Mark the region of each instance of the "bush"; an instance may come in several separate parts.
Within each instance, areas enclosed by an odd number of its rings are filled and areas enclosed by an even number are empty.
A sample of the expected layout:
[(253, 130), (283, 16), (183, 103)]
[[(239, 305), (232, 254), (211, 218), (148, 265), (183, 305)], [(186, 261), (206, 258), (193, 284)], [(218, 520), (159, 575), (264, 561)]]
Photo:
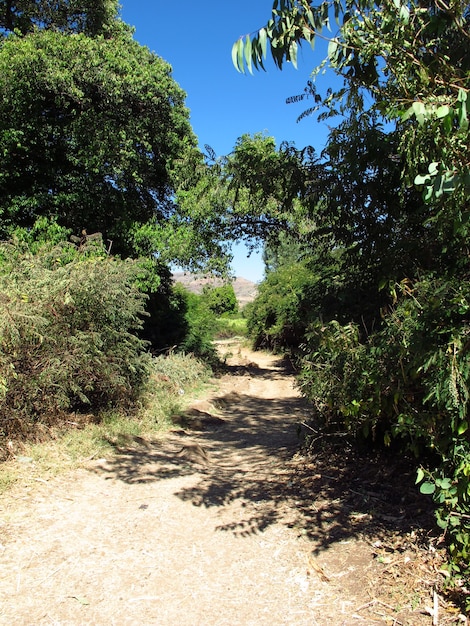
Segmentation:
[(177, 347), (178, 351), (190, 353), (209, 362), (216, 361), (216, 352), (213, 345), (213, 341), (217, 325), (215, 315), (206, 304), (202, 296), (190, 292), (181, 284), (174, 285), (174, 294), (178, 297), (184, 316), (185, 327), (184, 332), (179, 341)]
[(352, 323), (343, 325), (334, 320), (326, 324), (318, 321), (311, 324), (306, 332), (305, 341), (301, 346), (303, 353), (300, 359), (301, 370), (297, 382), (302, 392), (316, 408), (318, 415), (322, 417), (326, 426), (332, 421), (336, 421), (340, 428), (357, 432), (363, 427), (358, 410), (358, 397), (362, 397), (361, 378), (358, 374), (363, 366), (365, 347), (360, 344), (358, 327)]
[(438, 525), (443, 529), (449, 545), (453, 569), (458, 575), (462, 574), (470, 580), (469, 562), (470, 552), (470, 433), (469, 425), (470, 373), (470, 285), (468, 278), (428, 276), (413, 284), (406, 282), (401, 285), (401, 296), (384, 332), (383, 342), (390, 341), (393, 336), (399, 345), (399, 362), (403, 372), (400, 392), (397, 399), (397, 416), (392, 426), (392, 434), (423, 443), (426, 450), (437, 456), (438, 463), (425, 465), (428, 469), (419, 473), (418, 480), (422, 493), (432, 494), (435, 502)]
[(210, 368), (203, 362), (189, 355), (181, 353), (173, 353), (169, 355), (161, 355), (153, 360), (152, 367), (152, 375), (161, 381), (165, 382), (177, 393), (185, 389), (190, 389), (208, 378)]
[(135, 335), (142, 325), (145, 299), (136, 286), (136, 278), (140, 270), (136, 261), (122, 261), (107, 256), (99, 237), (93, 237), (79, 248), (70, 243), (43, 244), (35, 247), (34, 254), (28, 243), (20, 238), (0, 245), (0, 429), (4, 435), (17, 432), (27, 435), (37, 422), (54, 417), (64, 411), (94, 411), (106, 406), (123, 405), (132, 401), (147, 378), (149, 359), (145, 343)]
[(306, 328), (318, 311), (311, 308), (311, 292), (318, 282), (318, 278), (310, 271), (305, 263), (298, 262), (283, 266), (269, 273), (267, 277), (260, 285), (256, 299), (247, 305), (244, 312), (247, 318), (247, 327), (248, 333), (254, 344), (255, 348), (265, 348), (273, 350), (286, 349), (297, 346), (304, 340)]
[(205, 286), (203, 291), (202, 298), (206, 306), (217, 316), (227, 313), (236, 313), (238, 310), (238, 304), (235, 292), (232, 284), (227, 284), (217, 287), (209, 286)]
[(429, 275), (415, 282), (404, 280), (392, 290), (395, 302), (385, 313), (382, 327), (361, 343), (357, 326), (334, 323), (312, 325), (307, 332), (299, 384), (305, 395), (312, 400), (327, 423), (335, 420), (337, 426), (357, 436), (375, 439), (385, 445), (393, 445), (405, 452), (411, 451), (423, 466), (418, 475), (422, 493), (433, 495), (436, 505), (437, 521), (448, 539), (455, 572), (468, 574), (468, 559), (470, 555), (470, 419), (469, 415), (470, 379), (470, 281)]

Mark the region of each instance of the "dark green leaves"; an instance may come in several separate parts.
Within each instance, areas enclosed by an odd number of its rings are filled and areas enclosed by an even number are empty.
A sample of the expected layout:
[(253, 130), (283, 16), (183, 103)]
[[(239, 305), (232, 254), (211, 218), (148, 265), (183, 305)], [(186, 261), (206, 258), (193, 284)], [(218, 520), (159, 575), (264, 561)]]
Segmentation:
[(51, 31), (41, 31), (22, 38), (10, 37), (0, 47), (0, 205), (6, 222), (29, 226), (41, 215), (58, 216), (60, 222), (78, 234), (84, 229), (102, 232), (105, 238), (113, 241), (113, 252), (130, 253), (128, 231), (134, 222), (165, 221), (174, 210), (172, 173), (170, 168), (195, 142), (184, 103), (185, 94), (172, 78), (170, 65), (135, 42), (125, 31), (112, 39), (87, 37), (83, 34), (72, 35)]
[(39, 28), (63, 32), (76, 33), (80, 32), (92, 36), (104, 35), (108, 37), (117, 25), (118, 5), (117, 0), (60, 0), (53, 2), (46, 0), (17, 0), (13, 2), (7, 2), (5, 0), (0, 3), (0, 29), (11, 32), (15, 31), (24, 34), (28, 34)]

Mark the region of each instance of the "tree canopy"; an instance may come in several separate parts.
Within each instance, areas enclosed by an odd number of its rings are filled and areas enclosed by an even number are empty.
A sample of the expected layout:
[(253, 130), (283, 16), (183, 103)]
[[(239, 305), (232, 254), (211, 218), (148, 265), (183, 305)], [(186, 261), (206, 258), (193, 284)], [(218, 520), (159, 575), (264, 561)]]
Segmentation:
[(11, 36), (0, 46), (0, 143), (0, 206), (3, 228), (10, 224), (31, 225), (38, 216), (57, 216), (61, 224), (79, 234), (84, 228), (90, 232), (101, 231), (106, 238), (116, 242), (118, 251), (125, 251), (126, 236), (135, 222), (168, 219), (173, 212), (173, 189), (170, 172), (173, 160), (180, 157), (185, 146), (196, 145), (184, 103), (185, 94), (174, 81), (168, 64), (137, 43), (124, 31), (111, 39), (88, 37), (82, 34), (70, 35), (53, 31), (40, 31), (24, 37)]
[(0, 5), (0, 26), (5, 34), (0, 44), (0, 234), (5, 238), (14, 227), (31, 227), (38, 217), (50, 217), (79, 237), (84, 232), (101, 232), (105, 243), (116, 253), (126, 256), (156, 255), (162, 263), (174, 262), (192, 268), (212, 267), (221, 271), (226, 268), (230, 254), (213, 228), (213, 220), (199, 220), (181, 211), (176, 200), (177, 189), (185, 185), (202, 162), (185, 103), (186, 94), (174, 80), (171, 66), (156, 54), (134, 41), (131, 28), (120, 20), (116, 0), (85, 1), (65, 0), (57, 2), (24, 0), (15, 3), (5, 2)]
[(89, 36), (95, 36), (101, 34), (106, 34), (110, 35), (116, 22), (118, 11), (118, 0), (0, 0), (0, 29), (7, 33), (15, 31), (24, 35), (32, 32), (38, 28), (52, 29), (64, 32), (83, 33)]
[[(329, 42), (327, 58), (316, 71), (326, 63), (344, 78), (344, 87), (323, 97), (317, 94), (314, 81), (308, 94), (335, 113), (343, 107), (363, 106), (365, 91), (372, 99), (374, 108), (387, 119), (403, 123), (403, 139), (401, 150), (407, 155), (404, 164), (409, 181), (424, 186), (427, 198), (439, 200), (442, 196), (470, 185), (467, 97), (470, 88), (469, 75), (469, 38), (468, 21), (470, 14), (468, 4), (459, 0), (441, 0), (402, 2), (398, 0), (379, 2), (372, 0), (330, 0), (317, 4), (308, 0), (275, 0), (271, 18), (259, 31), (242, 37), (234, 44), (232, 57), (238, 70), (261, 69), (269, 47), (274, 62), (280, 69), (286, 61), (296, 65), (299, 46), (306, 42), (313, 47), (318, 38), (327, 38)], [(418, 127), (405, 123), (412, 119), (418, 122)], [(424, 152), (419, 149), (424, 141), (429, 151)], [(331, 32), (337, 22), (336, 33)]]

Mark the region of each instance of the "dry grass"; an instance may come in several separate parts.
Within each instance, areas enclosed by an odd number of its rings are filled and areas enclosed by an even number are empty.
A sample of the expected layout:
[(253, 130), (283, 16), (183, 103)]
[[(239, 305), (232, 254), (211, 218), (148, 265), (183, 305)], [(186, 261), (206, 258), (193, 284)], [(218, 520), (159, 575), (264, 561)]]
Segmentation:
[(118, 446), (132, 439), (156, 440), (174, 426), (172, 418), (182, 412), (189, 401), (209, 384), (209, 371), (204, 364), (189, 355), (174, 354), (155, 359), (154, 370), (138, 406), (128, 413), (110, 410), (97, 414), (69, 414), (66, 419), (46, 427), (38, 424), (32, 440), (6, 440), (0, 443), (5, 461), (0, 464), (0, 494), (13, 485), (25, 480), (41, 481), (84, 465), (91, 460), (107, 455)]

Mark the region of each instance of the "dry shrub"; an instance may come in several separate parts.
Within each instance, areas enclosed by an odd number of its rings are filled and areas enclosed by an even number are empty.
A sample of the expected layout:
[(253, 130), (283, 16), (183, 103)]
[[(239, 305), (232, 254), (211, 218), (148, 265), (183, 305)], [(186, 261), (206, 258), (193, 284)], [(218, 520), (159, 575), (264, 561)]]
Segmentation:
[(121, 406), (133, 400), (148, 377), (149, 359), (145, 344), (136, 334), (141, 325), (145, 299), (135, 285), (138, 268), (135, 262), (119, 260), (106, 255), (100, 241), (94, 240), (87, 246), (78, 247), (65, 242), (55, 245), (44, 245), (32, 251), (28, 246), (17, 241), (0, 244), (0, 432), (4, 435), (28, 436), (43, 421), (70, 411), (93, 411), (108, 406)]

